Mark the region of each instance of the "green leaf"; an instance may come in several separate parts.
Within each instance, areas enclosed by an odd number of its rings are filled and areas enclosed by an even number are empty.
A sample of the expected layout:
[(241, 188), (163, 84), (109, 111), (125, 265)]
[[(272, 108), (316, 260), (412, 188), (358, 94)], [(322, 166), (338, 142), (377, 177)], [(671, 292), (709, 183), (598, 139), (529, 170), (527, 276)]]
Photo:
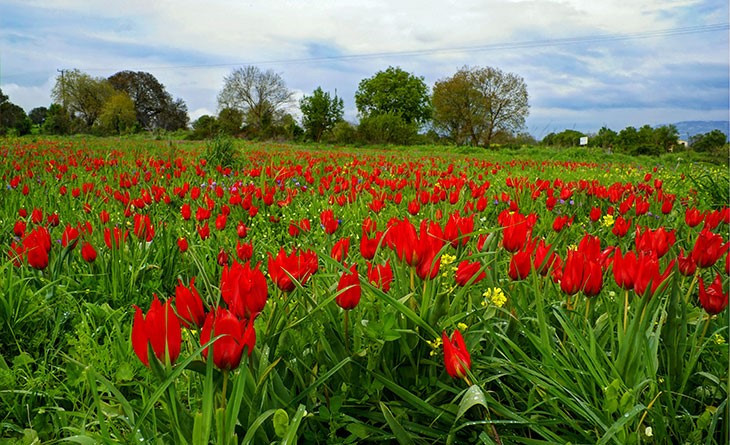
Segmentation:
[(481, 405), (488, 409), (486, 399), (482, 390), (478, 385), (472, 385), (464, 394), (459, 405), (459, 411), (458, 409), (456, 420), (460, 418), (472, 407), (476, 405)]
[(379, 402), (380, 407), (385, 419), (399, 444), (404, 445), (410, 445), (414, 444), (414, 443), (410, 436), (403, 427), (397, 420), (393, 415), (388, 407), (383, 403)]
[(293, 444), (297, 443), (297, 431), (300, 424), (306, 412), (305, 406), (300, 404), (289, 427), (287, 432), (280, 445), (286, 445)]
[(280, 438), (283, 438), (285, 435), (289, 426), (289, 419), (288, 415), (285, 410), (281, 409), (277, 409), (273, 417), (272, 421), (276, 435)]

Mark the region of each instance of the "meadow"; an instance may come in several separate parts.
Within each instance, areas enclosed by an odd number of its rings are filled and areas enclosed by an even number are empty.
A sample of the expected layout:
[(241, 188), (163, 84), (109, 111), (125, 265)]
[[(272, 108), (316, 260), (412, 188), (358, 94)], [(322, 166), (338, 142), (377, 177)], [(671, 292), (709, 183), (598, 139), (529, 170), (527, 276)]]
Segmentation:
[(686, 160), (680, 155), (638, 158), (577, 149), (504, 151), (431, 147), (366, 148), (222, 141), (197, 143), (132, 139), (26, 137), (0, 140), (2, 259), (0, 273), (0, 443), (320, 444), (381, 442), (405, 444), (618, 444), (663, 443), (724, 444), (729, 442), (728, 367), (729, 181), (727, 167)]

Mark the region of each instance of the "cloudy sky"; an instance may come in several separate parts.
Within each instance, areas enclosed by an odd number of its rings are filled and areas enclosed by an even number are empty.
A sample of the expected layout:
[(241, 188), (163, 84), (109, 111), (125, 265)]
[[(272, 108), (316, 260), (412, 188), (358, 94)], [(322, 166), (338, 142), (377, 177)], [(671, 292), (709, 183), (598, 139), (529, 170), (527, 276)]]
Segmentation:
[(216, 97), (225, 76), (237, 67), (251, 64), (278, 72), (297, 95), (308, 94), (318, 86), (344, 97), (347, 119), (357, 119), (354, 96), (359, 81), (393, 64), (424, 78), (429, 86), (464, 66), (491, 66), (523, 76), (527, 84), (531, 107), (526, 129), (537, 137), (567, 128), (593, 132), (604, 125), (617, 130), (629, 125), (657, 124), (688, 120), (728, 120), (730, 55), (727, 0), (420, 0), (380, 1), (321, 0), (197, 1), (190, 0), (102, 1), (76, 0), (0, 0), (0, 87), (10, 100), (28, 110), (50, 104), (50, 92), (60, 69), (77, 68), (92, 75), (107, 77), (121, 70), (147, 71), (156, 76), (173, 96), (185, 99), (192, 118), (217, 112)]

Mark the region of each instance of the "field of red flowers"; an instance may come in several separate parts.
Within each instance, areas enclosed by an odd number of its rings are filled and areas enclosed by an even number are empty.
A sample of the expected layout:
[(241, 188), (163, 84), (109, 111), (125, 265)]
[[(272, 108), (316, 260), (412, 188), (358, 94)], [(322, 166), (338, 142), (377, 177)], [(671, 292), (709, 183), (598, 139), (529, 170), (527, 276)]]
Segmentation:
[(452, 154), (434, 150), (363, 150), (240, 143), (224, 167), (204, 144), (94, 139), (52, 140), (0, 139), (0, 222), (5, 259), (0, 265), (0, 434), (3, 443), (356, 443), (382, 441), (404, 444), (728, 443), (728, 273), (729, 185), (727, 169), (681, 161), (593, 158), (565, 161), (545, 155), (522, 158), (505, 153)]

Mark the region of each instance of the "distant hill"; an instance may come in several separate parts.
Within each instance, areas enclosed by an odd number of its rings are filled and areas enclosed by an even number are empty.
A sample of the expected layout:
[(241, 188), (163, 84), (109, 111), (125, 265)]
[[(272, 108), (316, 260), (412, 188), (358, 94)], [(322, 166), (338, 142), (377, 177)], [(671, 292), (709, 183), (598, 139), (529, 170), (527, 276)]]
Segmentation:
[(697, 134), (703, 134), (711, 131), (717, 129), (728, 135), (730, 134), (730, 121), (683, 121), (674, 123), (682, 140), (688, 140), (688, 138)]

